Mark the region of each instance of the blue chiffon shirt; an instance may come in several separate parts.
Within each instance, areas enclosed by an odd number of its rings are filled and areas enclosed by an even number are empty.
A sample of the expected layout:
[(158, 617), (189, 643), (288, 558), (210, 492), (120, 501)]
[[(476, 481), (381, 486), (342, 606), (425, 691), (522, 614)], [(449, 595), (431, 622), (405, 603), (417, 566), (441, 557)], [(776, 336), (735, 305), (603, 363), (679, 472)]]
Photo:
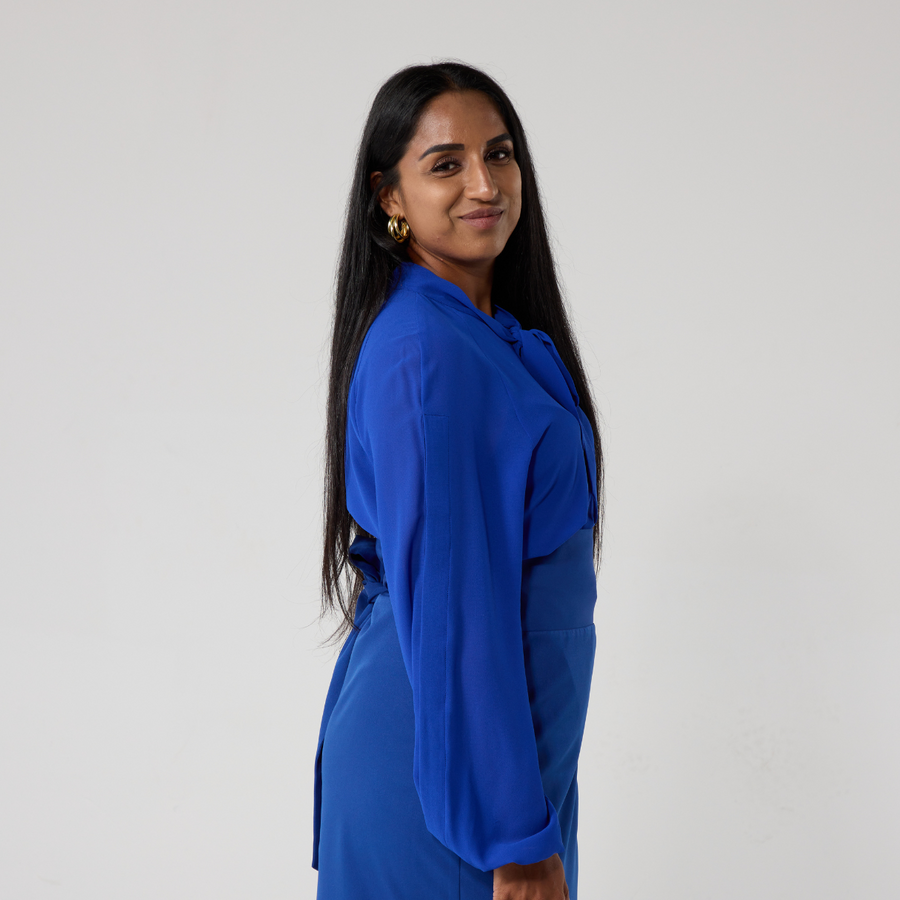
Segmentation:
[(461, 857), (484, 871), (513, 861), (531, 863), (564, 851), (557, 811), (544, 792), (523, 654), (522, 583), (525, 560), (550, 554), (576, 533), (597, 521), (594, 435), (571, 378), (547, 333), (523, 328), (512, 314), (497, 305), (488, 317), (457, 287), (416, 263), (401, 264), (390, 295), (369, 329), (356, 361), (349, 391), (345, 467), (347, 510), (361, 527), (378, 538), (404, 663), (412, 687), (415, 718), (414, 780), (429, 832)]

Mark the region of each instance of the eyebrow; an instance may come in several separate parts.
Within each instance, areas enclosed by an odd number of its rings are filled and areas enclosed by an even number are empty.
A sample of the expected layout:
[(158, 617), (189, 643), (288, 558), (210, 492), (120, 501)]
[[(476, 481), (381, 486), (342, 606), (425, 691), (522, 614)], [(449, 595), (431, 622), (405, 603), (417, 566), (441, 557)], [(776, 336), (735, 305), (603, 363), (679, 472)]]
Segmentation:
[[(454, 150), (462, 150), (466, 147), (462, 144), (440, 144), (432, 146), (428, 149), (419, 157), (419, 161), (429, 154)], [(488, 147), (505, 140), (512, 140), (511, 134), (504, 133), (487, 141), (486, 145)]]

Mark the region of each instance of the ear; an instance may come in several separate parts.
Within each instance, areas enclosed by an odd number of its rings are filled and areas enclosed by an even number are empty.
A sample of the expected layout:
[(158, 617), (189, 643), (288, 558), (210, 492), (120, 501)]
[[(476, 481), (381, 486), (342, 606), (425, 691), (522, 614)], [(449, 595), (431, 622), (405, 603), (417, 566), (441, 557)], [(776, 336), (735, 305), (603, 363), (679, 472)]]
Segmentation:
[(378, 186), (382, 180), (383, 174), (381, 171), (371, 173), (370, 180), (370, 185), (372, 190), (380, 193), (378, 198), (380, 206), (388, 216), (399, 215), (405, 218), (402, 207), (399, 201), (397, 187), (396, 185), (386, 186), (379, 191)]

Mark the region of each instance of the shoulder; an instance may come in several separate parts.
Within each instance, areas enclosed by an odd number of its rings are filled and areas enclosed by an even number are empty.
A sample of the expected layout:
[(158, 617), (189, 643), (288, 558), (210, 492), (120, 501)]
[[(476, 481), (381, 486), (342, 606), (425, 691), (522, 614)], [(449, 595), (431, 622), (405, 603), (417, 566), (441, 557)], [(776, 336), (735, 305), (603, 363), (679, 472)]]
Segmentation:
[(462, 315), (431, 299), (426, 293), (400, 286), (391, 293), (369, 327), (360, 349), (357, 366), (362, 372), (375, 367), (394, 367), (425, 362), (427, 371), (433, 379), (452, 381), (463, 373), (488, 370), (493, 367), (488, 354), (473, 332), (471, 317)]
[(429, 297), (427, 293), (399, 285), (394, 289), (371, 324), (363, 341), (350, 387), (352, 415), (380, 414), (384, 406), (392, 403), (407, 410), (412, 404), (423, 414), (448, 416), (462, 432), (482, 433), (489, 423), (493, 434), (507, 433), (509, 441), (527, 440), (529, 430), (519, 413), (503, 369), (497, 359), (509, 350), (479, 319)]

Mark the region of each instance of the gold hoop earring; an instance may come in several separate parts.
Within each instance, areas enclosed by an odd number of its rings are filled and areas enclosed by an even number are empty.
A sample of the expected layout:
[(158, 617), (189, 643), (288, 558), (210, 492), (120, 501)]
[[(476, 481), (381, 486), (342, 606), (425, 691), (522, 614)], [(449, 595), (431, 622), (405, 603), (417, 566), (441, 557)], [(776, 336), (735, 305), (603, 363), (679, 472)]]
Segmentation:
[(388, 230), (392, 238), (399, 243), (403, 243), (409, 236), (409, 226), (407, 221), (398, 215), (393, 215), (388, 222)]

